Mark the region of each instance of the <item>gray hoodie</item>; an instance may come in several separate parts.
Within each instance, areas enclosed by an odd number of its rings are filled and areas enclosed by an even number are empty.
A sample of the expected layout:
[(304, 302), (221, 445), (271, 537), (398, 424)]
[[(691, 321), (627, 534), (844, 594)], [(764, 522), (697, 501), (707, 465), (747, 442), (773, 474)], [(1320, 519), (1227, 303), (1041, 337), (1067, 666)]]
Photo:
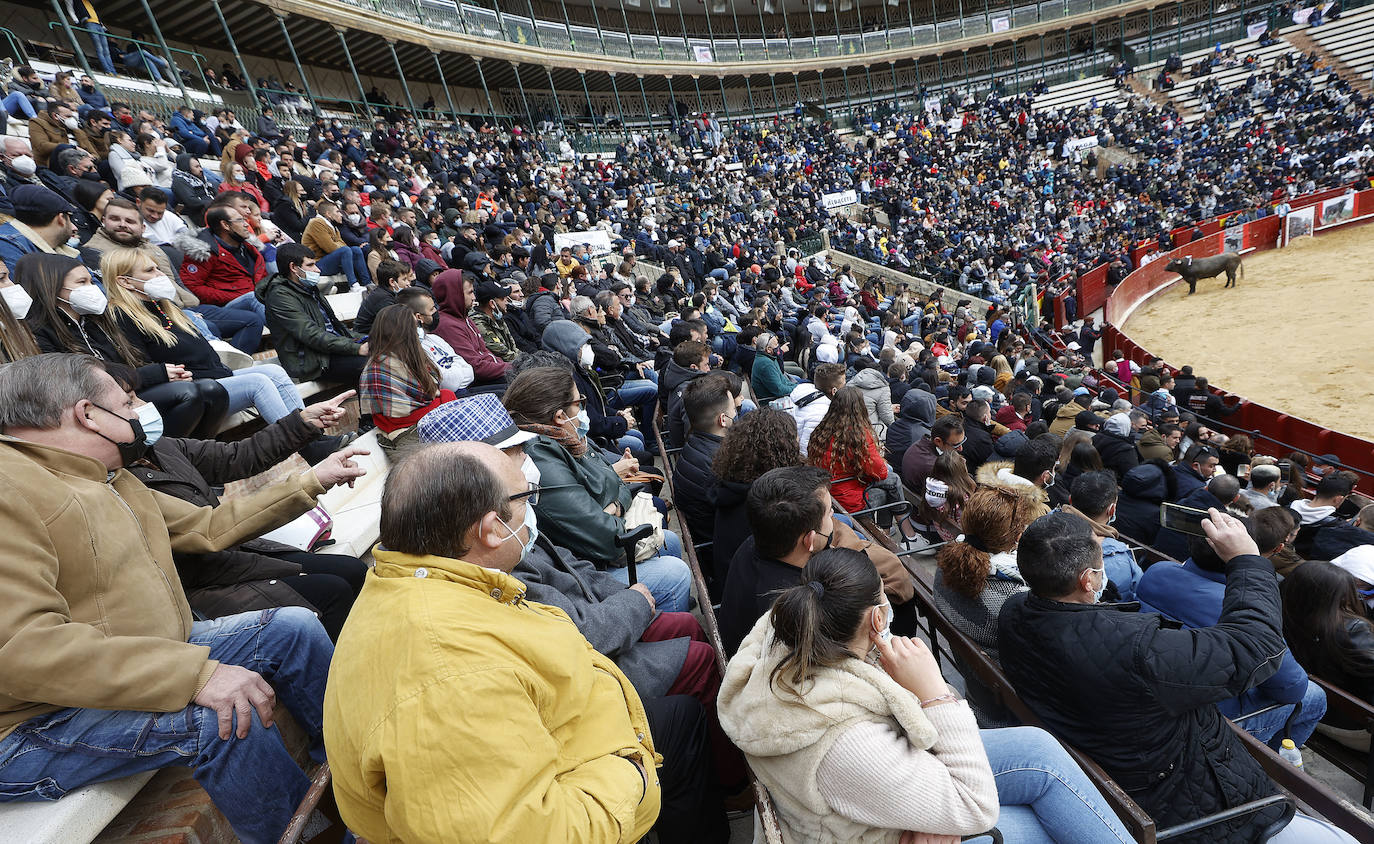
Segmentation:
[(876, 368), (860, 370), (853, 378), (848, 381), (848, 385), (862, 389), (869, 420), (878, 442), (885, 442), (889, 427), (894, 421), (894, 414), (892, 409), (891, 390), (886, 378)]

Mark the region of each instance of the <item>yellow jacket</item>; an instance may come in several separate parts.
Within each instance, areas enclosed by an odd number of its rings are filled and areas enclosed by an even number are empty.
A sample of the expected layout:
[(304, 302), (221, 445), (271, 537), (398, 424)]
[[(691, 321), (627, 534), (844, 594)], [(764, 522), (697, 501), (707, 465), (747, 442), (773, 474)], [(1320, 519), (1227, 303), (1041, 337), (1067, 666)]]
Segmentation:
[[(661, 798), (655, 768), (662, 760), (654, 751), (643, 706), (632, 686), (611, 660), (595, 651), (561, 609), (524, 600), (526, 586), (510, 575), (454, 559), (416, 556), (381, 550), (337, 644), (325, 697), (324, 730), (336, 798), (347, 826), (374, 844), (393, 842), (568, 842), (637, 842), (657, 819)], [(648, 772), (647, 781), (631, 759), (638, 759)]]
[(208, 659), (209, 647), (186, 643), (193, 619), (173, 562), (173, 551), (199, 553), (223, 549), (284, 524), (309, 509), (323, 489), (312, 472), (210, 509), (149, 489), (125, 469), (109, 474), (101, 462), (66, 450), (0, 435), (0, 584), (0, 740), (22, 722), (64, 707), (171, 712), (187, 707), (219, 664)]

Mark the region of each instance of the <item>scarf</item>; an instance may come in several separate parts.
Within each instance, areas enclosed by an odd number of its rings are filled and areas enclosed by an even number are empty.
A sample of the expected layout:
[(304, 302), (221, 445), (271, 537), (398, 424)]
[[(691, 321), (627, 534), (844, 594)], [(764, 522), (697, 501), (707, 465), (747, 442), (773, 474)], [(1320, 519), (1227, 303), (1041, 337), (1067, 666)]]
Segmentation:
[(1090, 518), (1085, 514), (1075, 508), (1071, 505), (1062, 505), (1062, 511), (1077, 515), (1088, 521), (1092, 527), (1095, 535), (1101, 537), (1119, 539), (1118, 531), (1110, 525), (1098, 522)]
[(182, 153), (176, 157), (177, 169), (173, 174), (174, 179), (180, 179), (196, 190), (208, 191), (208, 186), (205, 181), (191, 173), (189, 169), (191, 160), (193, 156), (189, 153)]
[(581, 458), (588, 450), (588, 445), (585, 439), (569, 432), (565, 427), (557, 425), (532, 423), (519, 426), (522, 430), (539, 435), (545, 436), (557, 442), (574, 457)]

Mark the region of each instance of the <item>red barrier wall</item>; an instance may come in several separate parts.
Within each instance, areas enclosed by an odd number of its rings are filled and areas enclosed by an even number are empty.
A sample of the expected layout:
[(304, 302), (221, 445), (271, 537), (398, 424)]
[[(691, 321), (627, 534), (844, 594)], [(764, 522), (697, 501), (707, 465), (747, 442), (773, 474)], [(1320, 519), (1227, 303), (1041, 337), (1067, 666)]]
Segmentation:
[[(1293, 449), (1315, 454), (1335, 454), (1342, 463), (1361, 473), (1360, 488), (1367, 493), (1374, 493), (1374, 442), (1332, 430), (1303, 418), (1254, 402), (1245, 402), (1240, 410), (1226, 420), (1229, 424), (1253, 433), (1258, 452), (1280, 456)], [(1142, 364), (1152, 355), (1129, 338), (1117, 326), (1136, 305), (1158, 292), (1173, 274), (1163, 270), (1171, 258), (1184, 256), (1203, 257), (1223, 251), (1224, 234), (1216, 233), (1180, 247), (1129, 274), (1105, 300), (1103, 350), (1106, 360), (1117, 349), (1126, 357)], [(1282, 222), (1279, 217), (1267, 217), (1245, 224), (1242, 248), (1260, 250), (1276, 247)], [(1374, 222), (1359, 217), (1374, 214), (1374, 188), (1356, 194), (1353, 223)], [(1296, 209), (1343, 195), (1347, 189), (1335, 189), (1295, 199), (1290, 204)], [(1316, 230), (1316, 236), (1341, 228), (1339, 224)], [(1224, 397), (1229, 394), (1213, 386), (1213, 391)]]

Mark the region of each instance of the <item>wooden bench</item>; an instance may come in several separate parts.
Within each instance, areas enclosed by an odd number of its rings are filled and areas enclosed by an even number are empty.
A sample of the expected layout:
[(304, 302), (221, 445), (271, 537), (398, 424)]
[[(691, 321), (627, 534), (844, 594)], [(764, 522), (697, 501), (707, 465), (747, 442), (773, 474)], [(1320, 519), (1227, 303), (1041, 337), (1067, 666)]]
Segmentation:
[[(1361, 803), (1368, 810), (1374, 797), (1374, 753), (1356, 751), (1317, 731), (1308, 738), (1306, 746), (1337, 768), (1363, 785)], [(1371, 704), (1316, 676), (1309, 674), (1309, 679), (1323, 689), (1326, 694), (1328, 714), (1336, 713), (1364, 724), (1366, 729), (1374, 729), (1374, 708)]]
[[(685, 519), (680, 517), (680, 511), (676, 509), (672, 511), (679, 514), (677, 527), (683, 548), (684, 558), (691, 570), (694, 590), (698, 598), (698, 609), (708, 641), (714, 649), (717, 665), (721, 675), (725, 674), (727, 666), (724, 647), (714, 610), (711, 605), (707, 585), (698, 561), (691, 534)], [(754, 792), (756, 831), (761, 830), (766, 844), (784, 844), (776, 809), (766, 788), (751, 774), (751, 784)], [(660, 426), (655, 418), (652, 432), (660, 453), (664, 456), (664, 471), (665, 483), (670, 498), (674, 498), (673, 469), (670, 453), (665, 447)]]

